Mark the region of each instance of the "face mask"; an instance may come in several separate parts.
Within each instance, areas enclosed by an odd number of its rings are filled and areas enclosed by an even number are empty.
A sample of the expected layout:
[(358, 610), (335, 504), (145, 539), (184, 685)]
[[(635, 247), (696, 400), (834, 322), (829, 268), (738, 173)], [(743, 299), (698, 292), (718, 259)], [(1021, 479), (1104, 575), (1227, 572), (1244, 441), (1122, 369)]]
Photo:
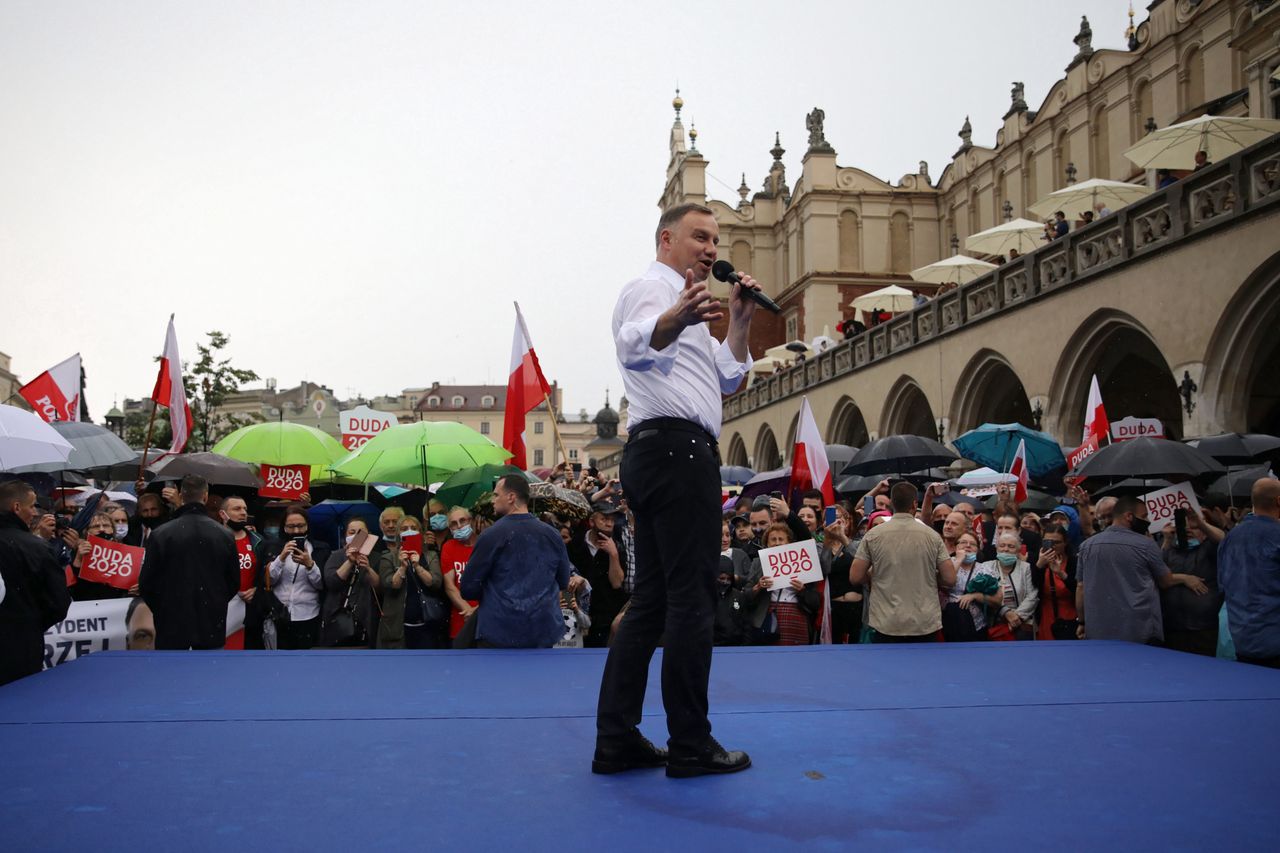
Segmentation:
[(247, 526), (247, 521), (227, 520), (226, 525), (229, 529), (238, 532), (245, 530)]
[(1201, 542), (1198, 538), (1189, 538), (1187, 541), (1187, 550), (1193, 550), (1200, 546)]
[(468, 539), (472, 536), (472, 525), (465, 525), (452, 531), (452, 536), (455, 540), (464, 541)]
[(976, 562), (976, 553), (966, 553), (962, 561), (964, 565), (968, 565), (972, 564)]
[(997, 558), (998, 562), (1003, 566), (1008, 567), (1015, 565), (1017, 562), (1017, 555), (1004, 553), (998, 553)]
[(444, 514), (435, 514), (429, 517), (429, 526), (432, 531), (442, 531), (447, 529), (448, 523), (447, 516)]
[(129, 531), (129, 527), (128, 523), (118, 523), (114, 525), (115, 535), (118, 540), (123, 540), (127, 535)]
[(344, 545), (349, 545), (354, 538), (354, 535), (348, 535), (344, 537)]
[(1149, 521), (1145, 519), (1140, 519), (1135, 517), (1132, 522), (1130, 529), (1134, 532), (1144, 535), (1146, 534), (1149, 528)]
[(264, 533), (267, 537), (278, 538), (281, 532), (281, 528), (278, 526), (268, 526), (264, 528)]
[(399, 538), (398, 534), (384, 534), (382, 537), (383, 540), (387, 542), (394, 543), (398, 542)]
[(161, 522), (161, 518), (157, 517), (140, 517), (140, 521), (143, 526), (148, 528), (152, 528), (156, 526)]

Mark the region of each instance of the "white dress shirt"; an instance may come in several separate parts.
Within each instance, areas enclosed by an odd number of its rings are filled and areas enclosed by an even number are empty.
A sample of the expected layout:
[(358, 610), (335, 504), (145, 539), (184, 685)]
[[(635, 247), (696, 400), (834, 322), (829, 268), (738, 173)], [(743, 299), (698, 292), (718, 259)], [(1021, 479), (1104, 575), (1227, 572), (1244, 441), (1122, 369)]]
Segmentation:
[(628, 430), (649, 419), (663, 417), (680, 418), (699, 424), (713, 436), (719, 437), (722, 420), (722, 395), (736, 391), (753, 364), (749, 352), (745, 364), (736, 359), (727, 343), (715, 340), (706, 322), (686, 327), (672, 343), (658, 351), (649, 345), (659, 316), (675, 304), (686, 283), (682, 274), (656, 260), (643, 275), (623, 286), (612, 319), (617, 358), (629, 403)]
[[(314, 562), (309, 570), (291, 558), (285, 559), (278, 555), (269, 566), (272, 590), (290, 614), (290, 621), (304, 621), (314, 618), (320, 614), (320, 606), (319, 597), (322, 584), (321, 568)], [(313, 553), (312, 545), (308, 540), (306, 547), (309, 556)]]

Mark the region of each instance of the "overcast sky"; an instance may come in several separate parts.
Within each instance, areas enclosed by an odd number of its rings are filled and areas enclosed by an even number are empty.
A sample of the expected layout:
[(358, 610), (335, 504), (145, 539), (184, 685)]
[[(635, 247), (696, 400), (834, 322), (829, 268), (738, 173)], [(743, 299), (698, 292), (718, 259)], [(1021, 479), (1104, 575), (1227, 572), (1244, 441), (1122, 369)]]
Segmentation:
[(935, 180), (959, 144), (956, 132), (969, 113), (977, 145), (992, 145), (1014, 80), (1025, 80), (1027, 101), (1035, 110), (1072, 57), (1081, 14), (1089, 15), (1096, 48), (1122, 47), (1128, 2), (812, 2), (584, 3), (270, 2), (0, 2), (0, 276), (5, 308), (0, 345), (24, 381), (78, 350), (84, 355), (91, 415), (98, 421), (115, 399), (149, 394), (169, 313), (174, 311), (183, 358), (214, 328), (228, 334), (235, 363), (288, 386), (305, 379), (326, 384), (340, 397), (383, 394), (432, 383), (505, 383), (517, 298), (548, 378), (565, 386), (567, 411), (598, 409), (607, 386), (615, 405), (621, 388), (608, 327), (615, 294), (652, 259), (652, 234), (664, 181), (673, 89), (680, 84), (686, 129), (696, 121), (712, 196), (734, 202), (741, 172), (757, 191), (768, 169), (774, 130), (781, 132), (790, 183), (799, 175), (807, 111), (820, 105), (841, 166), (857, 166), (893, 183), (926, 159)]

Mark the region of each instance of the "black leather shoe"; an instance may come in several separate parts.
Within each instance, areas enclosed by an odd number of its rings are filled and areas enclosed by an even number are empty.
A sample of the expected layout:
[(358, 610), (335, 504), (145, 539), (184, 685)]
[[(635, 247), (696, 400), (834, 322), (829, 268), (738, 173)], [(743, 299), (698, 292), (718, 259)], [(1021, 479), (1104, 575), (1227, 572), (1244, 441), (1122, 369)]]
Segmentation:
[(685, 778), (704, 775), (733, 773), (747, 769), (752, 764), (749, 756), (744, 751), (726, 751), (714, 738), (710, 738), (702, 750), (694, 753), (672, 753), (667, 760), (666, 775), (671, 778)]
[(597, 744), (592, 765), (592, 772), (598, 774), (612, 774), (630, 770), (662, 767), (667, 763), (668, 757), (667, 751), (656, 746), (636, 729), (626, 738), (615, 744)]

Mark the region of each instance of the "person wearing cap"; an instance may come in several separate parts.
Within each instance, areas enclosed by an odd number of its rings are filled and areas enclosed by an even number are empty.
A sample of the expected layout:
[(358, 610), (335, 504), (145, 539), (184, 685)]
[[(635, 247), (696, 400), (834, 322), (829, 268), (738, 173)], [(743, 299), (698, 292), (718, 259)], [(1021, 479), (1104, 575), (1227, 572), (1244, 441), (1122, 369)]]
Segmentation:
[(569, 559), (579, 574), (587, 580), (593, 590), (589, 614), (591, 624), (584, 641), (587, 647), (603, 648), (608, 645), (613, 622), (629, 599), (624, 587), (626, 567), (617, 542), (613, 536), (616, 520), (623, 510), (615, 501), (606, 498), (595, 502), (586, 527), (568, 546)]
[[(716, 258), (720, 230), (713, 212), (701, 204), (682, 204), (662, 212), (656, 232), (656, 258), (645, 273), (622, 288), (612, 319), (617, 359), (629, 402), (628, 435), (620, 470), (636, 525), (635, 592), (610, 648), (601, 682), (593, 772), (604, 774), (664, 765), (668, 776), (679, 778), (740, 771), (751, 765), (746, 752), (725, 750), (711, 734), (707, 696), (713, 644), (716, 583), (719, 561), (716, 534), (721, 518), (719, 435), (722, 419), (722, 397), (739, 389), (752, 365), (748, 334), (757, 303), (747, 293), (759, 287), (745, 272), (729, 287), (727, 332), (723, 342), (711, 336), (710, 323), (725, 317), (725, 306), (705, 284)], [(652, 655), (660, 640), (664, 642), (662, 685), (670, 752), (655, 747), (639, 730)]]

